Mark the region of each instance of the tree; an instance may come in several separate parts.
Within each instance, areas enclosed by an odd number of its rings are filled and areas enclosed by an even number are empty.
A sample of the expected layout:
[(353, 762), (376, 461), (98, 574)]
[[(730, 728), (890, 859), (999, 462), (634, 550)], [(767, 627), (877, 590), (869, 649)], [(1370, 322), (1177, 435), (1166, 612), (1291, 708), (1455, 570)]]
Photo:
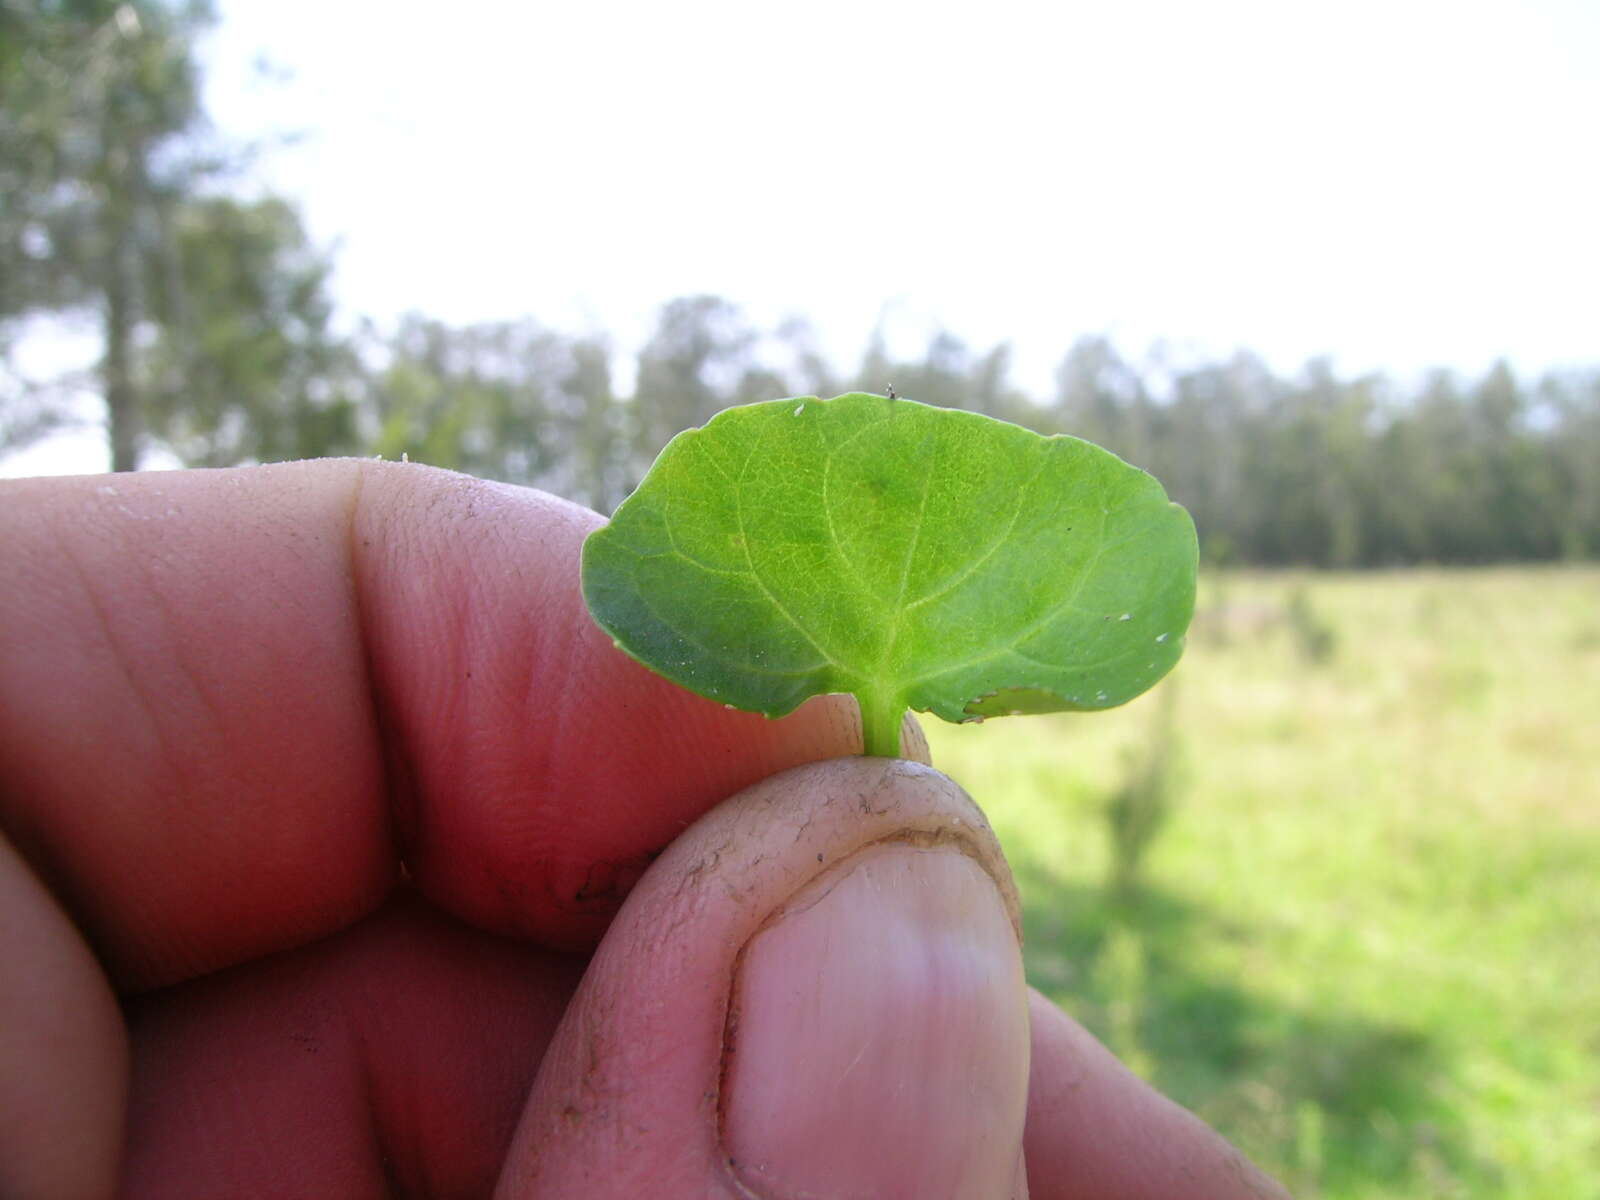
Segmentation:
[(1600, 427), (1600, 370), (1558, 372), (1547, 377), (1538, 386), (1540, 443), (1553, 466), (1546, 479), (1544, 501), (1562, 556), (1569, 559), (1600, 558)]
[(1225, 363), (1192, 365), (1171, 372), (1172, 388), (1162, 432), (1153, 445), (1149, 469), (1163, 481), (1171, 495), (1189, 508), (1211, 561), (1228, 560), (1257, 538), (1255, 526), (1260, 514), (1253, 509), (1244, 482), (1245, 463), (1251, 449), (1248, 434), (1272, 403), (1279, 385), (1262, 361), (1242, 351)]
[(962, 408), (1021, 423), (1034, 424), (1037, 413), (1009, 380), (1011, 349), (1003, 342), (976, 357), (966, 343), (947, 331), (939, 330), (930, 339), (921, 359), (895, 362), (889, 357), (881, 329), (875, 331), (852, 384), (855, 389), (882, 394), (891, 385), (898, 395), (941, 407)]
[(196, 151), (202, 123), (192, 39), (211, 18), (209, 4), (196, 0), (178, 6), (148, 0), (15, 0), (5, 7), (0, 44), (0, 177), (6, 184), (8, 214), (0, 227), (0, 319), (45, 310), (91, 309), (100, 317), (104, 346), (100, 374), (106, 404), (113, 470), (134, 469), (140, 456), (144, 433), (133, 359), (140, 328), (149, 319), (148, 283), (169, 268), (170, 226), (178, 202), (213, 165)]
[(570, 475), (565, 482), (551, 479), (551, 490), (604, 513), (610, 513), (628, 493), (630, 482), (627, 435), (621, 424), (621, 406), (613, 390), (609, 345), (601, 338), (585, 338), (570, 345), (570, 366), (558, 395), (567, 398)]
[(371, 356), (382, 364), (373, 375), (367, 397), (368, 447), (389, 459), (407, 456), (430, 464), (543, 487), (594, 507), (612, 508), (626, 491), (626, 442), (611, 384), (608, 347), (596, 338), (571, 338), (527, 320), (455, 328), (414, 314), (402, 321), (394, 335), (375, 346)]
[(331, 264), (308, 240), (295, 210), (278, 198), (246, 202), (224, 197), (184, 200), (173, 217), (170, 268), (155, 280), (146, 301), (156, 335), (152, 344), (135, 352), (134, 381), (142, 400), (149, 431), (189, 465), (213, 466), (357, 452), (363, 445), (358, 412), (361, 385), (356, 357), (350, 345), (331, 330), (333, 308), (326, 287)]
[(717, 296), (703, 295), (675, 299), (662, 307), (654, 333), (639, 354), (635, 393), (627, 409), (635, 483), (668, 440), (681, 430), (701, 424), (734, 401), (749, 370), (758, 337), (735, 305)]
[(833, 396), (848, 390), (820, 347), (817, 332), (809, 320), (800, 316), (790, 316), (781, 323), (776, 332), (776, 340), (791, 360), (791, 369), (787, 377), (795, 395)]
[(1136, 465), (1144, 465), (1137, 452), (1139, 440), (1135, 431), (1136, 411), (1144, 405), (1145, 386), (1137, 370), (1124, 360), (1107, 337), (1089, 336), (1075, 340), (1056, 372), (1056, 392), (1050, 410), (1053, 431), (1065, 432), (1106, 446)]
[(1562, 540), (1559, 520), (1552, 520), (1546, 492), (1555, 472), (1546, 448), (1540, 446), (1529, 426), (1530, 396), (1506, 362), (1496, 362), (1470, 392), (1470, 413), (1475, 435), (1474, 458), (1484, 499), (1482, 517), (1488, 555), (1497, 558), (1551, 558), (1559, 554)]

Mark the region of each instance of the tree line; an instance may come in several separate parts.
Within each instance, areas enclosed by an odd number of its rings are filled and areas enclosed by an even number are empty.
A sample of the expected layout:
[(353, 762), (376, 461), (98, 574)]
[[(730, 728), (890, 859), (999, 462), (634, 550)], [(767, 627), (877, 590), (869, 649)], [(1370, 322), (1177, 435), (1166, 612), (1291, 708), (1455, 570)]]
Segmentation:
[[(829, 395), (858, 388), (989, 413), (1039, 430), (1088, 437), (1153, 472), (1194, 515), (1208, 555), (1219, 561), (1342, 566), (1600, 558), (1600, 368), (1520, 378), (1503, 363), (1470, 380), (1442, 369), (1415, 383), (1374, 375), (1342, 376), (1325, 360), (1284, 375), (1246, 351), (1220, 362), (1175, 363), (1158, 348), (1133, 359), (1103, 336), (1067, 339), (1051, 393), (1029, 396), (1011, 382), (1008, 347), (973, 348), (943, 332), (913, 357), (894, 356), (879, 335), (852, 368), (831, 363), (803, 318), (762, 330), (720, 296), (671, 299), (620, 386), (618, 353), (605, 334), (561, 332), (531, 318), (461, 327), (414, 314), (391, 328), (340, 332), (329, 287), (331, 257), (311, 242), (292, 203), (236, 186), (249, 149), (220, 143), (204, 122), (193, 41), (213, 17), (203, 0), (6, 0), (0, 7), (0, 433), (0, 454), (59, 430), (86, 388), (102, 399), (113, 468), (134, 469), (155, 448), (197, 467), (345, 453), (401, 457), (541, 487), (608, 512), (630, 490), (666, 439), (731, 404), (790, 395)], [(11, 349), (19, 330), (42, 313), (94, 321), (103, 350), (92, 377), (24, 378)]]

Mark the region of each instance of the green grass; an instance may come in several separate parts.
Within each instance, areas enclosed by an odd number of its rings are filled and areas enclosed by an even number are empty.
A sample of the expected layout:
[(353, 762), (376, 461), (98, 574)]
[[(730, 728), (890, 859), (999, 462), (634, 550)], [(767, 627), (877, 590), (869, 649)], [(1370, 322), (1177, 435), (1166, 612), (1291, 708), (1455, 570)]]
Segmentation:
[[(1600, 570), (1554, 568), (1357, 574), (1234, 573), (1203, 582), (1200, 617), (1184, 663), (1155, 693), (1113, 713), (995, 721), (979, 729), (926, 722), (935, 760), (983, 804), (1006, 846), (1024, 896), (1029, 976), (1158, 1086), (1206, 1118), (1304, 1198), (1453, 1197), (1582, 1200), (1600, 1193)], [(1106, 803), (1161, 734), (1161, 690), (1175, 688), (1171, 815), (1152, 842), (1135, 887), (1113, 892)]]

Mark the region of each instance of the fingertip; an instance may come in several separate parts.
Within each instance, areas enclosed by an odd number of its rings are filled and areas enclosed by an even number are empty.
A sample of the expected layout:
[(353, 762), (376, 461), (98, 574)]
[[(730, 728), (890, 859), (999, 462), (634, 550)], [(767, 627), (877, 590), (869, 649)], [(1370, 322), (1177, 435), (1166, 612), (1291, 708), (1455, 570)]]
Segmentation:
[(1035, 989), (1030, 989), (1032, 1065), (1024, 1146), (1032, 1200), (1191, 1200), (1198, 1195), (1214, 1200), (1288, 1200), (1288, 1194), (1215, 1131), (1132, 1073), (1086, 1030)]
[[(1017, 1179), (1027, 1074), (1026, 1008), (1016, 932), (1016, 896), (993, 836), (977, 807), (948, 779), (914, 763), (857, 756), (799, 767), (747, 789), (702, 818), (652, 866), (605, 937), (547, 1055), (501, 1181), (500, 1195), (867, 1195), (1007, 1194)], [(794, 1008), (787, 977), (815, 1000)], [(850, 1027), (841, 1032), (816, 1023), (830, 1013)], [(832, 972), (816, 947), (830, 947), (840, 958)], [(870, 1185), (843, 1186), (844, 1174)]]
[(581, 545), (604, 520), (586, 509), (534, 490), (411, 469), (372, 474), (355, 525), (366, 633), (381, 721), (398, 768), (391, 770), (402, 853), (413, 877), (432, 900), (481, 927), (576, 951), (594, 946), (628, 892), (661, 848), (714, 804), (756, 781), (798, 764), (853, 753), (858, 740), (847, 697), (817, 697), (779, 721), (729, 709), (666, 680), (622, 652), (591, 618), (581, 591)]
[(653, 855), (704, 811), (747, 784), (798, 763), (855, 752), (857, 737), (841, 697), (817, 699), (780, 722), (725, 710), (650, 673), (615, 649), (589, 618), (579, 590), (579, 548), (601, 517), (552, 496), (411, 464), (347, 460), (6, 484), (0, 530), (14, 586), (0, 590), (0, 823), (85, 929), (121, 989), (152, 988), (327, 934), (360, 918), (388, 894), (401, 859), (433, 901), (478, 926), (567, 948), (591, 947)]
[(128, 1047), (122, 1020), (108, 982), (78, 932), (5, 839), (0, 836), (0, 1195), (63, 1199), (113, 1194), (122, 1146), (127, 1082)]
[(901, 737), (901, 756), (908, 760), (932, 766), (931, 753), (926, 734), (914, 713), (908, 710), (903, 719)]

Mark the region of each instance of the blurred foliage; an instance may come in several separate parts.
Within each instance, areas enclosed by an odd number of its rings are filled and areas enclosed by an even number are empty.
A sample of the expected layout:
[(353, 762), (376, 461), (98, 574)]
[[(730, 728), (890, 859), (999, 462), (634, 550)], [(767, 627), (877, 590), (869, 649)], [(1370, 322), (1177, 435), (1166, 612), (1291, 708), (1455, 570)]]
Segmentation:
[(357, 426), (363, 376), (351, 344), (331, 332), (332, 308), (325, 287), (331, 264), (309, 244), (294, 209), (273, 197), (248, 204), (225, 196), (186, 199), (173, 214), (169, 267), (150, 287), (151, 337), (134, 351), (134, 369), (148, 435), (190, 465), (207, 466), (356, 452), (366, 444)]
[[(114, 469), (130, 469), (138, 463), (149, 399), (135, 380), (134, 354), (151, 313), (150, 292), (173, 267), (176, 215), (188, 197), (222, 167), (206, 142), (193, 42), (211, 19), (210, 6), (199, 0), (174, 5), (145, 0), (6, 0), (0, 7), (0, 229), (0, 321), (45, 311), (91, 312), (101, 325), (104, 347), (100, 372)], [(14, 388), (4, 399), (9, 413), (20, 401)]]
[(1124, 778), (1105, 803), (1111, 854), (1107, 885), (1108, 895), (1117, 900), (1134, 900), (1141, 884), (1141, 867), (1152, 844), (1171, 817), (1180, 795), (1182, 746), (1176, 720), (1179, 680), (1170, 677), (1159, 688), (1160, 699), (1145, 738), (1124, 750)]
[(1301, 585), (1291, 592), (1285, 611), (1285, 619), (1303, 661), (1310, 667), (1325, 664), (1334, 657), (1338, 646), (1338, 633), (1317, 610), (1310, 596), (1310, 588)]

